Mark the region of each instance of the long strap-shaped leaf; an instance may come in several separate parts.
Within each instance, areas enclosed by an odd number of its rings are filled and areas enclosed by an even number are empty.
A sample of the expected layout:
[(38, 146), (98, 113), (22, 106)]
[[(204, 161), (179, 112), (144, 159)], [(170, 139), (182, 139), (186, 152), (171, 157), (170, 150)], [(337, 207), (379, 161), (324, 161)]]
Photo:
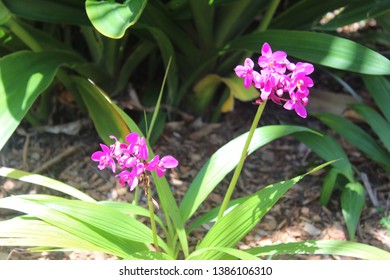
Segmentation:
[(390, 123), (376, 111), (372, 108), (366, 105), (360, 104), (354, 104), (350, 105), (350, 107), (359, 113), (363, 118), (370, 126), (382, 142), (383, 144), (386, 148), (389, 153), (390, 151)]
[[(308, 174), (309, 174), (331, 163), (329, 162), (319, 166), (307, 173), (296, 177), (287, 181), (280, 182), (269, 186), (242, 200), (240, 204), (239, 204), (214, 225), (206, 235), (196, 249), (197, 250), (209, 247), (233, 247), (253, 228), (280, 198), (286, 191)], [(218, 259), (223, 258), (223, 253), (215, 252), (207, 252), (198, 256), (199, 259)]]
[(378, 248), (368, 245), (349, 241), (335, 240), (322, 240), (316, 241), (310, 240), (312, 241), (294, 242), (282, 244), (268, 245), (247, 250), (246, 252), (257, 256), (276, 255), (286, 254), (290, 255), (309, 254), (324, 254), (339, 255), (363, 259), (376, 260), (390, 260), (390, 253)]
[[(216, 152), (212, 156), (204, 165), (193, 181), (185, 195), (180, 205), (180, 212), (184, 221), (189, 219), (204, 200), (223, 179), (238, 163), (243, 147), (248, 134), (247, 132), (231, 141), (222, 147)], [(250, 154), (259, 148), (278, 138), (300, 131), (315, 132), (305, 127), (284, 125), (273, 125), (271, 126), (267, 126), (256, 129), (251, 144), (249, 148), (248, 155)]]
[(136, 252), (132, 254), (125, 253), (121, 250), (113, 250), (105, 244), (94, 244), (86, 240), (50, 224), (44, 221), (27, 216), (21, 216), (9, 220), (0, 222), (0, 246), (35, 246), (30, 251), (64, 250), (71, 250), (75, 249), (102, 252), (115, 255), (121, 258), (138, 260), (171, 259), (169, 256), (163, 253), (153, 252), (148, 250), (144, 251)]
[(386, 170), (390, 170), (390, 159), (389, 155), (386, 150), (379, 145), (376, 140), (361, 128), (350, 121), (340, 116), (328, 113), (317, 114), (318, 118), (332, 129), (339, 134), (357, 148), (365, 153), (367, 156), (376, 161), (383, 166)]
[(363, 75), (363, 79), (366, 86), (378, 107), (379, 107), (382, 113), (385, 117), (388, 122), (390, 122), (390, 82), (386, 77), (380, 76), (367, 75)]
[[(75, 200), (71, 200), (45, 195), (26, 195), (20, 196), (8, 197), (0, 200), (0, 207), (12, 209), (30, 214), (41, 219), (70, 233), (94, 243), (104, 243), (108, 246), (116, 246), (119, 250), (122, 246), (120, 243), (115, 245), (116, 239), (130, 242), (129, 250), (134, 252), (147, 250), (142, 243), (153, 243), (151, 230), (143, 224), (114, 209), (98, 204)], [(163, 241), (159, 239), (159, 246), (169, 253), (169, 250)], [(92, 235), (92, 241), (89, 236)]]
[(54, 179), (44, 176), (27, 172), (25, 171), (4, 167), (0, 167), (0, 176), (2, 176), (10, 178), (17, 179), (21, 181), (39, 185), (45, 187), (67, 194), (75, 198), (86, 201), (91, 202), (97, 202), (93, 198), (73, 187), (69, 185)]
[(329, 67), (343, 70), (372, 75), (390, 75), (390, 60), (374, 51), (350, 40), (330, 35), (320, 33), (304, 31), (276, 30), (269, 30), (264, 32), (253, 33), (238, 38), (226, 46), (225, 50), (245, 50), (253, 52), (260, 52), (259, 46), (264, 42), (268, 42), (274, 50), (282, 50), (291, 56), (311, 62)]

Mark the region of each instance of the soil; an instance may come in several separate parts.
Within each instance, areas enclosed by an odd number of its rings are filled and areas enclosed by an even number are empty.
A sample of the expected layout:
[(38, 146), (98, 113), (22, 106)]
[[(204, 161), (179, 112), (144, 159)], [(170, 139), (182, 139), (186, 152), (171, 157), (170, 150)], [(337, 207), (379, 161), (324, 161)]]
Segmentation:
[[(90, 161), (90, 155), (97, 149), (100, 141), (90, 121), (84, 119), (78, 126), (79, 130), (75, 135), (47, 132), (22, 125), (14, 134), (0, 154), (0, 165), (39, 173), (65, 182), (76, 187), (98, 200), (114, 200), (131, 202), (134, 195), (118, 184), (108, 171), (98, 171), (95, 162)], [(237, 246), (242, 249), (269, 244), (309, 240), (347, 240), (348, 236), (340, 205), (340, 193), (335, 191), (328, 205), (324, 206), (319, 203), (320, 190), (325, 171), (307, 177), (291, 188), (253, 230)], [(202, 119), (182, 120), (168, 122), (163, 133), (154, 147), (156, 153), (174, 155), (181, 164), (167, 175), (174, 194), (179, 202), (192, 180), (205, 162), (217, 149), (232, 139), (248, 130), (256, 109), (252, 103), (237, 103), (234, 111), (224, 115), (219, 123), (206, 123)], [(272, 142), (248, 157), (234, 197), (245, 196), (273, 183), (288, 179), (305, 172), (323, 161), (300, 142), (289, 136)], [(351, 160), (359, 171), (364, 171), (367, 176), (365, 185), (369, 184), (383, 210), (379, 212), (368, 196), (357, 230), (356, 241), (376, 246), (390, 251), (390, 235), (380, 224), (380, 219), (389, 213), (390, 183), (388, 175), (347, 143), (342, 142)], [(0, 247), (0, 259), (115, 259), (115, 257), (95, 252), (55, 252), (31, 253), (23, 248)], [(299, 124), (321, 129), (326, 129), (313, 117), (301, 119), (271, 103), (266, 109), (260, 125), (287, 123)], [(56, 195), (60, 194), (35, 185), (25, 184), (6, 178), (0, 180), (0, 197), (30, 193), (47, 193)], [(221, 203), (230, 177), (229, 175), (207, 199), (198, 212), (203, 214)], [(191, 236), (190, 242), (194, 245), (208, 232), (208, 227), (202, 227)], [(294, 256), (294, 259), (346, 259), (338, 256)], [(10, 218), (15, 213), (0, 208), (0, 219)]]

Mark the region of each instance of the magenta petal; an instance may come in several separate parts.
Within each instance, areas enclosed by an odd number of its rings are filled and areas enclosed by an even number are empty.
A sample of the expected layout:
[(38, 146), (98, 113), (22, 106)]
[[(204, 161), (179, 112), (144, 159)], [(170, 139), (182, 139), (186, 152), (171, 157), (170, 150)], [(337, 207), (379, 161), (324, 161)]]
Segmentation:
[(249, 69), (253, 69), (254, 65), (254, 63), (250, 58), (246, 58), (244, 63), (245, 67), (249, 70)]
[(283, 107), (288, 110), (292, 110), (293, 109), (295, 104), (292, 100), (288, 100), (284, 105)]
[(252, 84), (252, 76), (246, 76), (244, 79), (244, 87), (246, 88), (250, 88), (250, 87)]
[(95, 152), (91, 155), (91, 159), (94, 161), (100, 161), (100, 158), (104, 156), (105, 154), (105, 153), (101, 151), (97, 151)]
[(245, 67), (241, 65), (237, 65), (239, 66), (236, 66), (234, 70), (236, 74), (239, 78), (241, 78), (245, 77), (247, 71)]
[(137, 133), (133, 132), (131, 133), (129, 133), (126, 137), (126, 141), (131, 144), (136, 144), (138, 141), (139, 137)]
[(262, 68), (264, 68), (268, 66), (269, 62), (268, 58), (264, 56), (260, 56), (258, 60), (258, 65)]
[(155, 170), (159, 162), (159, 155), (156, 155), (148, 164), (147, 162), (146, 169), (146, 170), (150, 171), (150, 172)]
[(263, 55), (269, 58), (272, 54), (272, 50), (269, 44), (268, 43), (264, 43), (261, 50), (262, 55)]
[(165, 168), (173, 168), (177, 167), (178, 163), (178, 161), (173, 157), (169, 155), (168, 156), (164, 156), (161, 160), (160, 162), (160, 166), (163, 166)]
[(273, 53), (272, 56), (275, 61), (279, 63), (283, 63), (287, 57), (287, 54), (285, 52), (281, 51), (277, 51)]
[(156, 173), (159, 178), (163, 177), (166, 170), (167, 169), (163, 168), (157, 167), (156, 169)]
[(133, 177), (135, 178), (131, 178), (133, 179), (127, 182), (130, 187), (130, 191), (133, 191), (136, 187), (138, 184), (138, 179), (137, 177)]
[(295, 109), (295, 111), (300, 117), (305, 118), (307, 117), (307, 113), (305, 107), (301, 104), (297, 103), (299, 104), (296, 104)]

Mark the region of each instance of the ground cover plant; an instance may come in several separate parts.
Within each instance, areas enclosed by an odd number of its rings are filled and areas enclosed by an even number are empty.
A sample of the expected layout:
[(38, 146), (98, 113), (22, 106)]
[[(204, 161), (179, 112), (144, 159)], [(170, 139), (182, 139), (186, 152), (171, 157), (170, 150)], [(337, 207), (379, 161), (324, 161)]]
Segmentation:
[[(265, 255), (290, 254), (334, 254), (369, 259), (389, 259), (389, 253), (368, 245), (343, 241), (312, 241), (264, 246), (243, 251), (234, 247), (264, 216), (285, 192), (305, 176), (326, 166), (332, 166), (330, 174), (341, 172), (351, 181), (346, 186), (345, 205), (358, 205), (357, 210), (346, 207), (342, 208), (352, 219), (347, 219), (349, 234), (353, 236), (361, 209), (361, 189), (354, 180), (349, 162), (334, 141), (318, 132), (301, 126), (285, 125), (257, 127), (267, 102), (273, 102), (303, 118), (307, 117), (306, 106), (309, 101), (309, 92), (314, 83), (310, 77), (317, 65), (369, 75), (386, 75), (390, 73), (390, 62), (384, 56), (355, 42), (326, 33), (298, 30), (315, 21), (325, 11), (345, 5), (347, 12), (338, 17), (334, 26), (310, 26), (310, 29), (331, 29), (357, 18), (348, 14), (359, 6), (332, 1), (323, 6), (319, 5), (300, 23), (296, 21), (296, 30), (284, 30), (298, 9), (313, 7), (313, 1), (299, 1), (274, 18), (279, 1), (169, 1), (165, 2), (153, 1), (126, 1), (119, 3), (112, 1), (85, 1), (86, 15), (83, 22), (70, 22), (88, 27), (81, 27), (92, 58), (92, 62), (77, 51), (18, 21), (14, 15), (41, 20), (36, 14), (28, 12), (15, 2), (4, 1), (1, 24), (5, 28), (3, 56), (0, 62), (1, 75), (1, 99), (5, 105), (0, 113), (2, 141), (0, 148), (4, 145), (39, 96), (43, 105), (45, 98), (44, 92), (53, 82), (55, 77), (73, 93), (79, 106), (87, 111), (104, 143), (92, 157), (100, 169), (109, 168), (124, 186), (147, 197), (148, 210), (139, 206), (136, 199), (133, 204), (108, 201), (99, 202), (70, 186), (41, 176), (4, 167), (0, 169), (1, 175), (34, 183), (60, 191), (77, 199), (69, 199), (46, 195), (22, 195), (0, 199), (0, 207), (27, 213), (0, 223), (1, 245), (34, 246), (33, 250), (60, 250), (76, 248), (104, 252), (126, 259), (258, 259)], [(179, 107), (188, 97), (189, 103), (198, 105), (197, 113), (203, 112), (218, 92), (221, 82), (230, 89), (219, 102), (216, 112), (231, 110), (235, 99), (251, 100), (258, 109), (249, 131), (225, 145), (211, 157), (200, 171), (178, 205), (163, 173), (179, 164), (173, 155), (158, 156), (153, 154), (150, 144), (156, 136), (170, 110), (161, 113), (162, 101), (169, 108)], [(292, 134), (313, 147), (319, 143), (331, 148), (331, 153), (324, 153), (316, 149), (328, 162), (300, 176), (268, 186), (253, 194), (230, 201), (245, 160), (253, 151), (274, 140)], [(146, 91), (144, 103), (154, 102), (154, 112), (146, 115), (139, 125), (104, 92), (118, 93), (147, 56), (160, 57), (151, 61), (147, 80), (154, 80), (162, 64), (167, 68), (161, 89), (156, 94)], [(229, 172), (235, 170), (222, 204), (205, 215), (192, 220), (199, 206)], [(189, 249), (188, 238), (193, 230), (206, 223), (212, 223), (211, 229), (194, 249)], [(251, 15), (261, 3), (264, 8), (261, 23), (246, 34), (239, 36), (254, 21)], [(216, 21), (219, 8), (231, 19), (246, 15), (236, 26), (225, 20)], [(137, 47), (131, 49), (128, 60), (122, 62), (127, 39), (131, 42), (132, 36), (136, 36)], [(71, 13), (80, 11), (80, 4), (71, 1), (60, 1), (58, 5), (67, 5)], [(188, 30), (195, 32), (199, 49), (194, 48)], [(137, 216), (149, 217), (150, 227), (138, 221)], [(103, 85), (108, 76), (114, 78), (114, 85)], [(118, 20), (116, 11), (129, 19), (124, 22)], [(250, 57), (242, 58), (242, 50), (249, 52)], [(382, 10), (375, 10), (374, 16), (382, 16)], [(28, 116), (32, 123), (37, 118), (33, 114)], [(146, 74), (141, 71), (133, 77), (142, 77)], [(185, 96), (193, 85), (193, 95)], [(184, 30), (180, 26), (184, 21), (188, 24)], [(255, 60), (251, 54), (261, 52)], [(156, 190), (156, 197), (152, 197), (152, 190)], [(25, 45), (34, 51), (25, 51)], [(309, 62), (297, 62), (298, 58)], [(105, 36), (124, 39), (109, 39)], [(385, 8), (389, 4), (380, 2)]]

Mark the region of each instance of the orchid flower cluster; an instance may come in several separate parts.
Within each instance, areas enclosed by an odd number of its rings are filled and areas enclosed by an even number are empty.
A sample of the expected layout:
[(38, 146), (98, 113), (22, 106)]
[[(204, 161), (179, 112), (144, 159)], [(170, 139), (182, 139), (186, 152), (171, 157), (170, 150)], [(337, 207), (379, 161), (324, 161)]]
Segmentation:
[[(282, 105), (282, 102), (285, 102), (283, 107), (288, 110), (294, 110), (301, 118), (306, 118), (307, 114), (305, 107), (308, 103), (309, 88), (314, 85), (313, 80), (307, 76), (315, 70), (312, 64), (299, 62), (295, 64), (290, 62), (287, 58), (287, 54), (282, 51), (277, 51), (273, 52), (269, 44), (264, 42), (261, 51), (261, 55), (258, 59), (258, 64), (261, 68), (260, 72), (254, 70), (254, 62), (249, 58), (245, 59), (244, 65), (239, 65), (234, 69), (237, 76), (244, 79), (244, 86), (248, 89), (251, 85), (260, 90), (260, 98), (255, 102), (259, 104), (270, 98), (276, 104)], [(289, 99), (283, 97), (284, 93), (288, 93)], [(288, 69), (291, 73), (286, 73)]]
[(179, 162), (173, 157), (169, 155), (160, 158), (159, 154), (155, 156), (148, 162), (149, 153), (145, 138), (140, 136), (136, 133), (132, 132), (125, 137), (127, 143), (122, 143), (114, 136), (109, 136), (116, 141), (109, 147), (103, 144), (100, 144), (102, 151), (96, 151), (90, 156), (93, 161), (99, 162), (98, 168), (102, 170), (109, 166), (115, 175), (118, 166), (121, 172), (115, 176), (119, 178), (119, 183), (124, 186), (127, 184), (132, 192), (143, 179), (146, 183), (145, 190), (146, 193), (148, 189), (148, 179), (147, 172), (151, 172), (155, 171), (158, 177), (162, 177), (168, 168), (176, 168)]

